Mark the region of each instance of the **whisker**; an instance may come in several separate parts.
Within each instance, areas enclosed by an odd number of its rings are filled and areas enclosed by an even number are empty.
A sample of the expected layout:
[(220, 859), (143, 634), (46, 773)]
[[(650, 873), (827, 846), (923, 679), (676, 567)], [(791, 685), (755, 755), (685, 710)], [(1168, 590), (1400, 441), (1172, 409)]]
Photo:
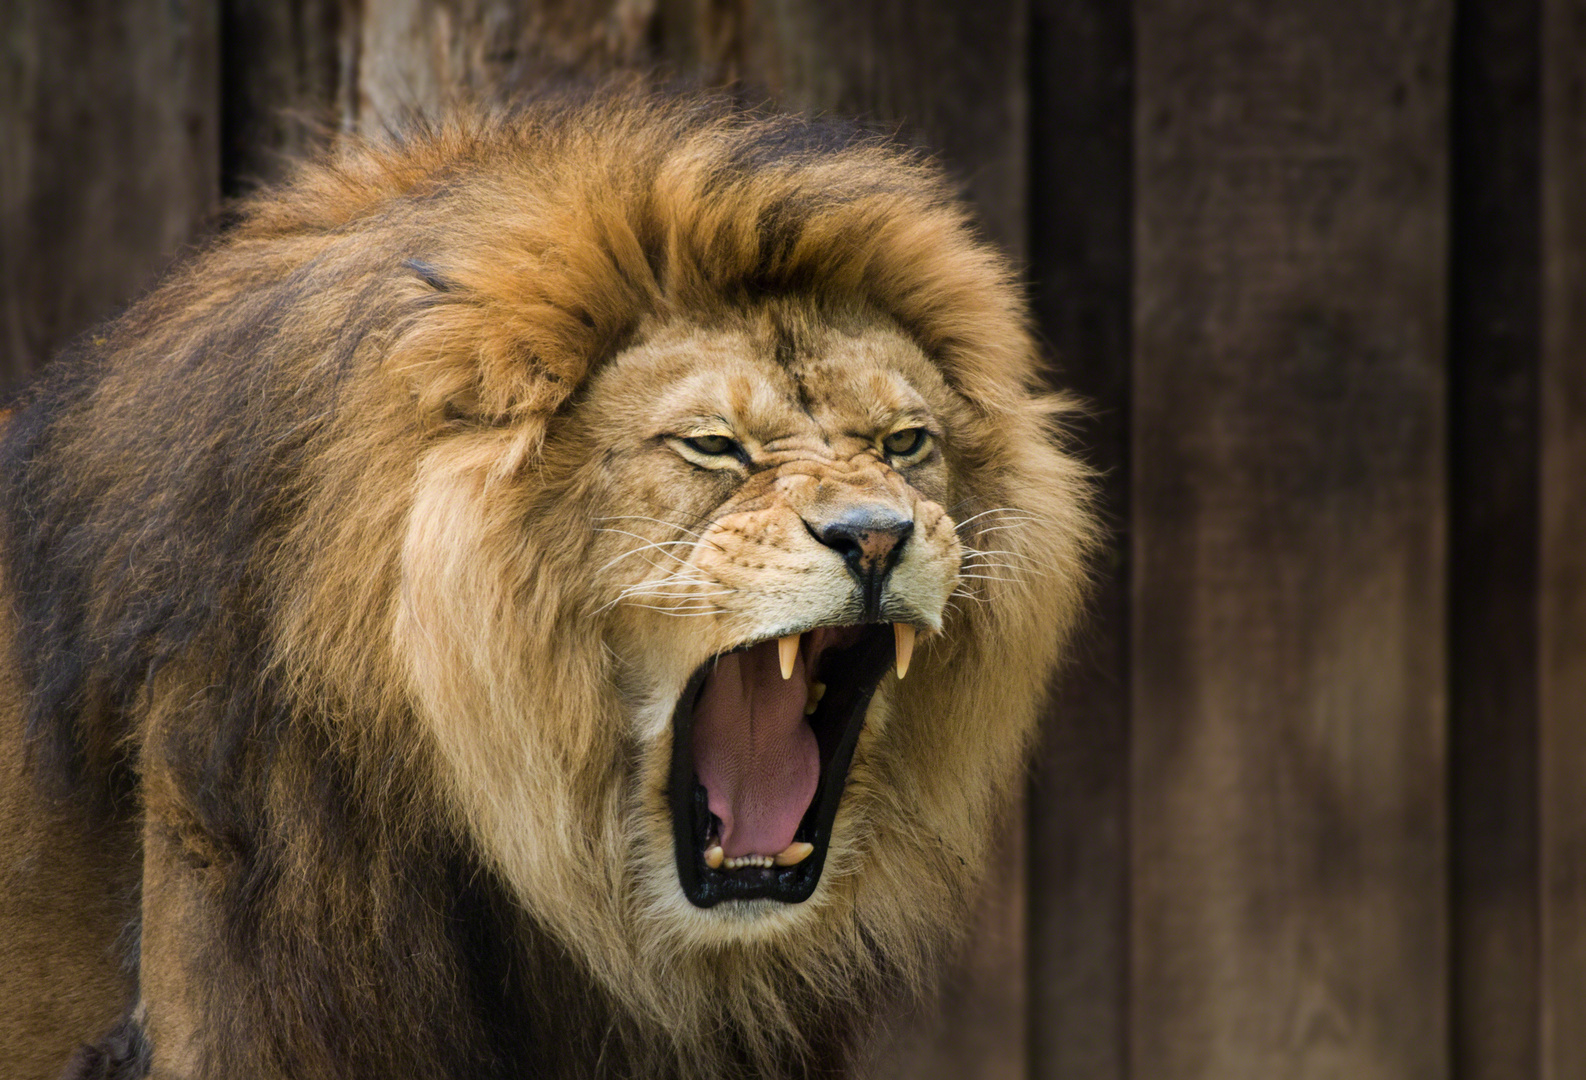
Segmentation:
[(597, 517), (593, 519), (597, 521), (616, 520), (636, 520), (654, 523), (678, 530), (698, 539), (702, 534), (678, 524), (661, 519), (642, 515), (610, 515)]
[(976, 531), (976, 535), (983, 535), (998, 531), (1003, 531), (1020, 528), (1025, 524), (1040, 520), (1032, 517), (1014, 523), (1002, 525), (992, 525), (979, 528)]
[(654, 541), (647, 537), (630, 531), (606, 527), (597, 527), (594, 531), (630, 537), (638, 540), (647, 545), (660, 547), (681, 546), (691, 546), (696, 541), (688, 540)]
[(697, 514), (679, 507), (674, 506), (649, 496), (644, 496), (644, 501), (655, 507), (681, 516), (685, 519), (697, 524), (709, 523), (712, 519), (709, 513), (703, 514)]
[(612, 559), (602, 570), (638, 551), (654, 550), (684, 565), (688, 565), (687, 560), (667, 550), (668, 547), (681, 545), (687, 547), (692, 546), (690, 541), (678, 541), (656, 542), (637, 534), (617, 529), (599, 529), (598, 531), (626, 536), (642, 541), (641, 545)]
[(1049, 575), (1045, 572), (1038, 569), (1013, 564), (990, 562), (978, 562), (970, 564), (963, 564), (960, 570), (980, 570), (995, 569), (1008, 570), (1017, 576), (1022, 575), (1031, 575), (1044, 577)]
[(629, 606), (656, 611), (674, 617), (696, 617), (721, 614), (721, 609), (714, 605), (706, 610), (696, 610), (678, 609), (649, 605), (633, 604)]
[[(651, 498), (645, 500), (657, 508), (681, 515), (690, 522), (697, 525), (709, 525), (714, 523), (714, 519), (708, 514), (701, 515), (692, 513)], [(694, 533), (680, 525), (665, 521), (661, 522), (697, 537), (699, 542), (706, 544), (726, 555), (726, 550), (717, 542), (705, 536), (701, 533)], [(657, 521), (661, 519), (649, 518), (645, 520)]]
[(1002, 513), (1011, 514), (1016, 513), (1022, 515), (1020, 522), (1039, 521), (1039, 517), (1017, 507), (999, 507), (983, 511), (956, 523), (954, 527), (960, 529), (977, 520), (991, 514)]
[[(691, 610), (720, 612), (719, 605), (706, 601), (707, 596), (724, 595), (737, 590), (728, 590), (723, 592), (706, 594), (690, 593), (669, 593), (655, 592), (621, 593), (596, 610), (593, 614), (598, 615), (619, 604), (651, 610), (664, 611), (686, 611)], [(675, 599), (680, 603), (672, 604), (651, 605), (636, 602), (636, 600), (660, 600)]]
[(732, 595), (736, 590), (727, 589), (704, 592), (681, 590), (683, 591), (673, 591), (662, 588), (623, 591), (621, 599), (636, 597), (689, 599), (698, 597), (721, 596)]
[(723, 589), (729, 592), (736, 591), (719, 583), (704, 578), (681, 575), (669, 575), (659, 578), (649, 579), (627, 585), (621, 591), (626, 594), (657, 589), (677, 589), (688, 592), (688, 586), (704, 586)]
[(652, 568), (660, 572), (662, 577), (647, 580), (652, 581), (672, 580), (679, 581), (690, 581), (706, 584), (712, 584), (716, 583), (698, 567), (688, 564), (678, 567), (670, 567), (656, 562), (647, 556), (643, 556), (644, 561)]
[(600, 568), (602, 572), (623, 559), (633, 555), (640, 555), (643, 561), (652, 568), (666, 574), (673, 574), (682, 575), (695, 569), (685, 562), (681, 567), (669, 567), (657, 562), (648, 556), (642, 554), (646, 549), (638, 548), (612, 560)]
[[(688, 540), (664, 541), (648, 541), (641, 537), (634, 537), (641, 540), (641, 544), (637, 547), (630, 550), (634, 551), (654, 548), (663, 550), (676, 546), (688, 548), (693, 546), (695, 542)], [(618, 535), (635, 536), (635, 534), (626, 533), (619, 530), (605, 529), (599, 529), (595, 531), (613, 533)]]

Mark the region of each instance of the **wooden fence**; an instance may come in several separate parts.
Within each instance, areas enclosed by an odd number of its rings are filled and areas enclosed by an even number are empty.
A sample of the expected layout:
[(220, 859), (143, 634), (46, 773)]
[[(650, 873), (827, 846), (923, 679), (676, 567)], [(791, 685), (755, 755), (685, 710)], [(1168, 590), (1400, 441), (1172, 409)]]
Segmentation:
[(7, 0), (0, 88), (0, 380), (15, 386), (66, 338), (125, 303), (180, 247), (218, 222), (222, 198), (275, 175), (304, 130), (287, 110), (356, 128), (451, 85), (544, 69), (658, 65), (709, 82), (735, 81), (792, 108), (862, 115), (938, 149), (980, 207), (987, 231), (1025, 264), (1057, 379), (1097, 405), (1082, 434), (1116, 528), (1090, 635), (1056, 697), (1022, 821), (1010, 830), (978, 939), (936, 1018), (903, 1018), (875, 1067), (884, 1076), (1066, 1080), (1580, 1080), (1586, 1076), (1586, 128), (1586, 1), (1573, 0), (620, 0)]

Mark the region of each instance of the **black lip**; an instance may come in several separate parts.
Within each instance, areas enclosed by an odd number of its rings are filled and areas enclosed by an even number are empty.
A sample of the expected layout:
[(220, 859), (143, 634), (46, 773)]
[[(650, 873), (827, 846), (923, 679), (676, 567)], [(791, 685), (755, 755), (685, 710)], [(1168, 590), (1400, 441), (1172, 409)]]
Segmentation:
[(673, 816), (676, 865), (685, 897), (697, 907), (708, 908), (726, 900), (770, 899), (796, 904), (810, 897), (820, 880), (836, 815), (868, 705), (895, 656), (890, 623), (865, 626), (860, 641), (847, 647), (828, 649), (821, 657), (818, 676), (828, 690), (810, 721), (820, 750), (821, 776), (817, 791), (795, 835), (797, 840), (812, 843), (814, 851), (793, 867), (710, 869), (704, 862), (703, 851), (712, 827), (706, 792), (694, 773), (692, 746), (693, 713), (714, 657), (692, 675), (673, 713), (673, 752), (667, 800)]

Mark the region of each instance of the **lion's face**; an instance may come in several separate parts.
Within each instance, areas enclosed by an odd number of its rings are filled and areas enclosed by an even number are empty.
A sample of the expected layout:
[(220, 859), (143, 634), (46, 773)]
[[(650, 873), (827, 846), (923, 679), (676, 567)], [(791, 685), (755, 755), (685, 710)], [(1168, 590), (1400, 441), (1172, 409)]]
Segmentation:
[(940, 633), (947, 600), (957, 585), (961, 548), (946, 510), (952, 481), (943, 442), (954, 412), (951, 397), (915, 345), (885, 329), (807, 331), (791, 342), (769, 325), (714, 332), (680, 328), (622, 356), (592, 387), (588, 408), (621, 421), (600, 435), (624, 450), (608, 467), (617, 505), (597, 523), (612, 647), (649, 690), (636, 736), (651, 758), (668, 766), (648, 769), (647, 780), (662, 787), (677, 876), (687, 900), (702, 908), (733, 900), (806, 901), (819, 882), (855, 747), (876, 687), (910, 667), (916, 636)]

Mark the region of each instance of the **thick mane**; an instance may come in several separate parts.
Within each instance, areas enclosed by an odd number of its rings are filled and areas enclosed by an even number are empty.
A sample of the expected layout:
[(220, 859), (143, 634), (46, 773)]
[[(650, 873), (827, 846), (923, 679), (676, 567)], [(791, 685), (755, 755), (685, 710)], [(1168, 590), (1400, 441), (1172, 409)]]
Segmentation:
[[(844, 1062), (870, 1003), (914, 989), (951, 940), (940, 925), (964, 907), (978, 871), (964, 869), (1018, 770), (1040, 688), (1074, 615), (1088, 530), (1081, 469), (1050, 446), (1050, 422), (1066, 405), (1036, 390), (1036, 352), (1004, 260), (977, 237), (950, 184), (932, 162), (849, 127), (748, 112), (716, 98), (608, 90), (503, 108), (464, 108), (381, 141), (350, 140), (239, 207), (234, 225), (131, 310), (60, 357), (0, 433), (0, 555), (15, 612), (30, 757), (43, 781), (127, 817), (140, 809), (170, 829), (147, 838), (213, 886), (222, 921), (196, 953), (275, 1036), (272, 1066), (295, 1075), (506, 1076), (528, 1059), (561, 1076), (599, 1058), (642, 1075), (817, 1075)], [(457, 775), (525, 786), (561, 767), (572, 794), (546, 789), (542, 812), (608, 855), (642, 848), (637, 825), (600, 823), (649, 810), (620, 781), (636, 756), (614, 665), (596, 628), (587, 463), (601, 451), (580, 429), (579, 405), (608, 362), (667, 326), (718, 327), (750, 307), (796, 302), (836, 326), (861, 322), (913, 343), (956, 394), (952, 466), (978, 484), (951, 506), (1018, 566), (1058, 566), (1049, 578), (985, 583), (936, 655), (968, 659), (937, 677), (954, 721), (854, 773), (852, 806), (876, 805), (877, 849), (860, 884), (826, 886), (831, 939), (697, 945), (694, 922), (649, 951), (624, 934), (656, 924), (661, 885), (619, 881), (585, 904), (597, 878), (574, 844), (523, 875), (567, 898), (553, 917), (478, 839), (484, 810), (462, 804)], [(438, 624), (437, 681), (462, 680), (470, 662), (508, 673), (460, 723), (425, 711), (392, 627), (427, 635)], [(517, 754), (539, 695), (542, 713), (581, 721), (533, 728), (533, 756), (497, 754), (442, 776), (436, 729), (451, 737), (472, 723)], [(556, 1001), (585, 1041), (561, 1039), (510, 1001)], [(994, 638), (1029, 663), (992, 687), (986, 678)], [(939, 816), (891, 818), (893, 791), (914, 790)], [(963, 745), (980, 755), (964, 768), (932, 757)], [(860, 852), (834, 854), (833, 881), (859, 864)], [(897, 700), (925, 709), (922, 675)], [(893, 893), (918, 909), (892, 919)], [(430, 583), (403, 592), (416, 565)], [(382, 1019), (352, 1031), (347, 1016)]]

